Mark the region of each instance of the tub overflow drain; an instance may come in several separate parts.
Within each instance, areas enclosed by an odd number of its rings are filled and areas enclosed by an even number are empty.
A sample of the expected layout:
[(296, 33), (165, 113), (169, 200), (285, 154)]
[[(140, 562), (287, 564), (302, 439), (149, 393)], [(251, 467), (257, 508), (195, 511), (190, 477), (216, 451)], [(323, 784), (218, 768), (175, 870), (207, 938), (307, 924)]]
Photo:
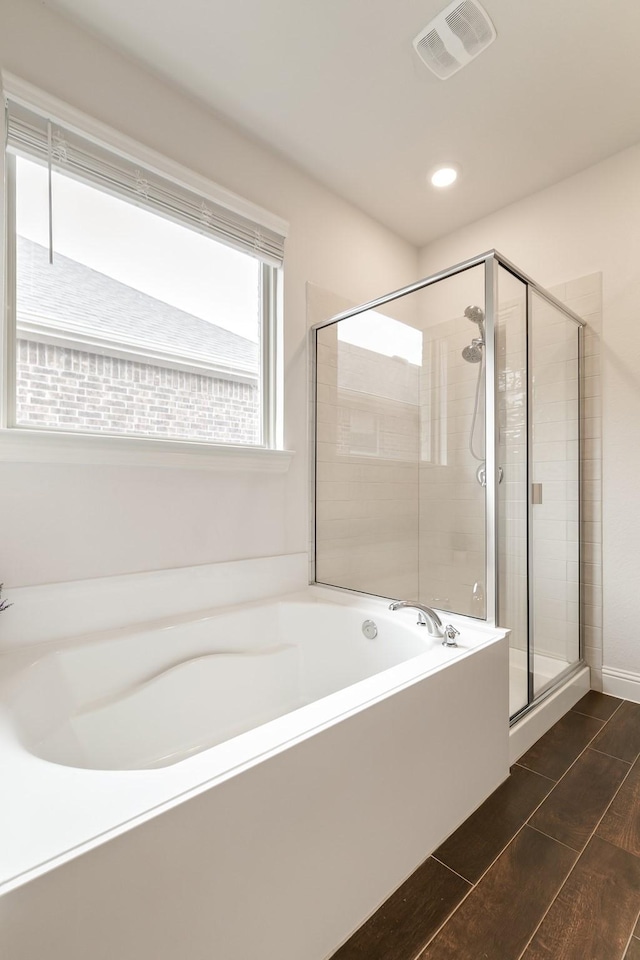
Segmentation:
[(362, 625), (362, 632), (366, 638), (371, 640), (375, 638), (378, 634), (378, 630), (377, 626), (374, 621), (370, 620), (365, 620)]

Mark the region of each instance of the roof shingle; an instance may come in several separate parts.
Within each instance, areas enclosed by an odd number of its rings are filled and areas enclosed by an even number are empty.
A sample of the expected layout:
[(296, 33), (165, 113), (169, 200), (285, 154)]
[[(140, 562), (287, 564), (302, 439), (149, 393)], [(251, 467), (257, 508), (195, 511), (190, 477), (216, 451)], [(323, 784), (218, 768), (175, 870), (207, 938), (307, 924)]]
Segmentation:
[(53, 266), (49, 264), (47, 250), (40, 245), (23, 237), (18, 237), (17, 260), (17, 321), (36, 319), (62, 331), (103, 338), (123, 345), (157, 350), (185, 359), (224, 364), (245, 372), (257, 372), (259, 352), (257, 344), (224, 328), (187, 313), (60, 254), (55, 254)]

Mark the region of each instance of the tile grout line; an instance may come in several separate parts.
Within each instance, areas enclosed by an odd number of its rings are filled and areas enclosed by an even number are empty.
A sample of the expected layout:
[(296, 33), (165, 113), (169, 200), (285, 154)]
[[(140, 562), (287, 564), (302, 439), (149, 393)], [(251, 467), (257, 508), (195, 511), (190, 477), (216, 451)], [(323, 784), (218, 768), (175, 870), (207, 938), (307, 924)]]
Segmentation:
[(532, 770), (519, 763), (519, 761), (515, 761), (512, 766), (517, 766), (524, 770), (528, 773), (532, 773), (537, 776), (554, 784), (554, 788), (558, 781), (552, 780), (554, 779), (545, 775)]
[[(460, 908), (465, 901), (473, 892), (488, 872), (521, 832), (539, 808), (553, 792), (558, 784), (560, 783), (586, 750), (590, 744), (600, 733), (620, 708), (624, 701), (623, 699), (614, 712), (608, 720), (604, 721), (599, 721), (602, 725), (585, 746), (565, 772), (557, 781), (554, 781), (554, 786), (549, 792), (540, 802), (531, 813), (527, 821), (525, 821), (476, 881), (462, 899), (422, 947), (419, 952), (413, 960), (419, 960), (428, 947), (439, 934), (443, 928)], [(581, 855), (579, 853), (575, 862), (570, 869), (560, 885), (556, 894), (544, 915), (543, 919), (558, 895), (576, 864)], [(517, 761), (515, 763), (531, 773), (537, 773)], [(540, 924), (539, 924), (524, 949), (526, 950), (535, 935)], [(545, 777), (541, 774), (537, 774), (548, 780), (552, 780), (552, 778)], [(522, 957), (522, 952), (517, 959), (518, 960)], [(597, 720), (599, 718), (590, 718)]]
[[(593, 830), (589, 836), (581, 851), (580, 851), (571, 869), (565, 878), (556, 895), (544, 914), (522, 952), (516, 960), (521, 960), (534, 938), (559, 895), (567, 881), (579, 863), (589, 843), (595, 835), (600, 824), (604, 818), (630, 774), (633, 767), (638, 758), (636, 756), (636, 760), (631, 764), (624, 777), (601, 816), (597, 822)], [(610, 844), (618, 849), (623, 849), (614, 844)], [(624, 960), (624, 952), (619, 959), (620, 960)], [(635, 923), (630, 938), (633, 937), (633, 930), (635, 930)], [(628, 947), (628, 942), (625, 948), (625, 954)], [(620, 758), (611, 758), (615, 760)]]
[(452, 917), (463, 902), (475, 888), (475, 884), (460, 875), (446, 864), (431, 855), (433, 859), (455, 875), (459, 877), (471, 886), (460, 901), (447, 915), (443, 922), (437, 928), (433, 935), (429, 937), (427, 941), (421, 945), (417, 953), (410, 960), (419, 960), (422, 955), (434, 938), (439, 933)]
[(627, 764), (632, 767), (635, 761), (627, 761), (622, 758), (613, 755), (605, 752), (594, 747), (591, 747), (591, 749), (603, 756), (620, 761)]
[[(569, 712), (576, 713), (582, 716), (589, 717), (593, 719), (602, 719), (604, 718), (595, 717), (591, 714), (587, 714), (577, 710), (573, 707)], [(613, 712), (610, 717), (602, 722), (607, 723), (615, 714), (620, 708), (621, 704), (618, 704)]]
[[(573, 712), (578, 713), (583, 716), (589, 716), (593, 719), (600, 719), (605, 724), (609, 722), (626, 702), (632, 702), (626, 700), (623, 698), (616, 698), (620, 701), (615, 708), (611, 714), (607, 719), (603, 720), (603, 718), (595, 717), (591, 714), (585, 714), (580, 711), (576, 711), (575, 707), (570, 709), (570, 710), (566, 712)], [(610, 696), (612, 695), (602, 694), (604, 696)]]
[(461, 879), (471, 886), (474, 886), (473, 882), (456, 871), (448, 865), (433, 855), (432, 853), (428, 859), (432, 859)]
[(566, 843), (551, 836), (540, 829), (534, 826), (528, 821), (526, 824), (531, 829), (548, 839), (552, 840), (569, 850), (576, 855), (576, 861), (581, 856), (582, 850), (577, 850)]

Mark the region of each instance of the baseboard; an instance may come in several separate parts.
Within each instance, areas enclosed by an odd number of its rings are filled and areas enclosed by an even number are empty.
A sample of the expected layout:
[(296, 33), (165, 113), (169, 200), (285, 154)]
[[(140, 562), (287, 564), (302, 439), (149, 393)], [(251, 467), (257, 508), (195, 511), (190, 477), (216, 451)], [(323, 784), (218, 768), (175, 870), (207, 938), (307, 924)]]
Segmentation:
[(635, 702), (640, 704), (640, 674), (635, 672), (606, 667), (603, 667), (602, 671), (603, 691), (605, 693)]

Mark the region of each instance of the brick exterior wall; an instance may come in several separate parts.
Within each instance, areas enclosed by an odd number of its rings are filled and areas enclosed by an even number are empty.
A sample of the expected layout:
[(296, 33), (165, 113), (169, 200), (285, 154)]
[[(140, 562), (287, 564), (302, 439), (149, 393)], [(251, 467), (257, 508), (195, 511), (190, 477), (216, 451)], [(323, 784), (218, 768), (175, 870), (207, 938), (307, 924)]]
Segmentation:
[(260, 439), (260, 403), (257, 385), (193, 373), (20, 339), (17, 345), (17, 424), (22, 425), (115, 434), (141, 434), (157, 438), (184, 439), (242, 444), (258, 443)]

